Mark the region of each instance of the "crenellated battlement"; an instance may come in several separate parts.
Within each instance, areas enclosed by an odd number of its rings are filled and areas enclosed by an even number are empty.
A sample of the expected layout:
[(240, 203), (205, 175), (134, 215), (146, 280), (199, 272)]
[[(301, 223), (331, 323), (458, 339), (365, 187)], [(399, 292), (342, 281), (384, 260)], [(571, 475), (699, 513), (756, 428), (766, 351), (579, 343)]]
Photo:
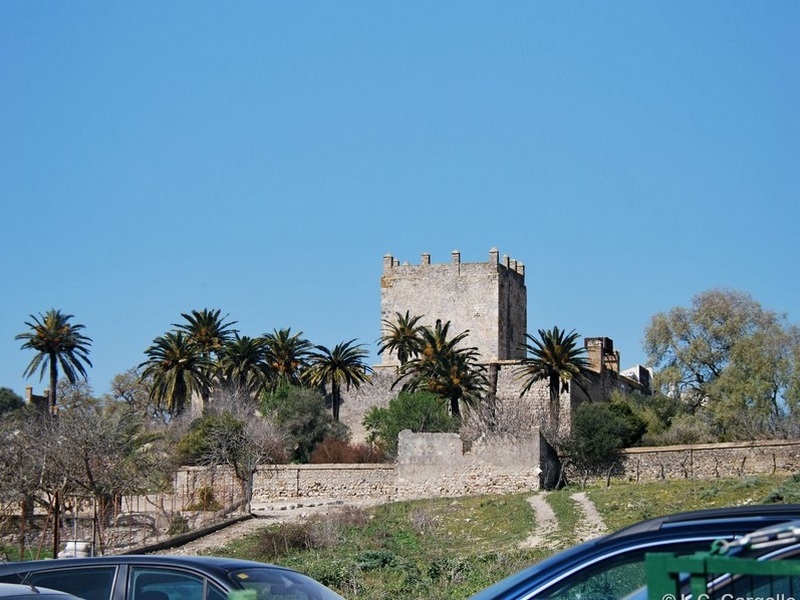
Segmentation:
[[(487, 263), (462, 263), (461, 258), (461, 253), (458, 249), (451, 252), (451, 259), (450, 263), (439, 263), (439, 265), (448, 265), (460, 267), (463, 264), (492, 264), (501, 266), (508, 270), (524, 277), (525, 273), (525, 268), (523, 263), (504, 254), (501, 261), (497, 248), (492, 248), (489, 252), (489, 257)], [(430, 253), (422, 253), (419, 265), (412, 265), (407, 262), (402, 263), (390, 254), (384, 255), (383, 262), (384, 271), (390, 270), (401, 267), (423, 267), (432, 265)]]

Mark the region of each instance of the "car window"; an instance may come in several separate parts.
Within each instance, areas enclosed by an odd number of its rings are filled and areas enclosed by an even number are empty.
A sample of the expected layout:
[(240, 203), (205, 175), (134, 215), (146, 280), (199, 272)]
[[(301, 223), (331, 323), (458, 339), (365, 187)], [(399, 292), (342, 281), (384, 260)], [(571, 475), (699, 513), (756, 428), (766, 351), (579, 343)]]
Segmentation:
[(645, 556), (646, 552), (661, 551), (670, 551), (688, 553), (707, 548), (710, 543), (706, 540), (700, 541), (685, 541), (677, 544), (673, 541), (663, 545), (636, 549), (602, 558), (589, 566), (577, 569), (571, 574), (535, 596), (536, 600), (585, 600), (589, 598), (593, 600), (620, 600), (629, 596), (646, 585)]
[(44, 587), (63, 591), (88, 600), (111, 600), (116, 570), (115, 566), (102, 566), (104, 567), (63, 568), (34, 572), (24, 575), (26, 581), (38, 587)]
[(201, 576), (175, 569), (146, 567), (132, 567), (130, 574), (130, 583), (128, 600), (225, 600), (227, 594), (212, 582)]

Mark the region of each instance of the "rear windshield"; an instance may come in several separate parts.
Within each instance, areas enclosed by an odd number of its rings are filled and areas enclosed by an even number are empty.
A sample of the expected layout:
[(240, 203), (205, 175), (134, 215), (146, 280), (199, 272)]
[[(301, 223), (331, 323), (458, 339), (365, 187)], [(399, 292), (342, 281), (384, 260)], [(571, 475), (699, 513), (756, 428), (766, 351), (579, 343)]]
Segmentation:
[(340, 595), (307, 576), (296, 572), (272, 569), (249, 568), (230, 572), (229, 576), (234, 586), (241, 589), (252, 590), (256, 592), (255, 600), (344, 600)]

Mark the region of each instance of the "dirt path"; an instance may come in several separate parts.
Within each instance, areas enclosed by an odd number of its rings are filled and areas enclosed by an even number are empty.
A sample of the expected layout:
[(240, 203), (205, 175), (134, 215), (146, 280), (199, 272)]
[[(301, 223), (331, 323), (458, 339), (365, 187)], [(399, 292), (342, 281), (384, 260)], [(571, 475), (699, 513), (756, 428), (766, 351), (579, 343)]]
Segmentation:
[(570, 498), (578, 504), (579, 509), (583, 514), (580, 524), (575, 534), (577, 543), (598, 537), (606, 532), (607, 528), (595, 505), (584, 492), (579, 492), (571, 495)]
[(553, 534), (557, 531), (558, 525), (557, 517), (549, 504), (546, 500), (547, 492), (541, 492), (529, 497), (528, 501), (534, 511), (535, 523), (534, 530), (531, 534), (520, 546), (524, 548), (544, 547), (554, 547), (557, 541), (553, 538)]
[[(543, 547), (555, 549), (561, 545), (564, 541), (557, 538), (558, 522), (556, 515), (546, 499), (548, 492), (541, 492), (533, 495), (528, 500), (535, 513), (535, 527), (531, 534), (520, 546), (524, 548)], [(599, 536), (606, 532), (607, 528), (595, 506), (584, 492), (571, 494), (570, 498), (576, 503), (578, 510), (581, 514), (580, 523), (575, 532), (575, 544)]]

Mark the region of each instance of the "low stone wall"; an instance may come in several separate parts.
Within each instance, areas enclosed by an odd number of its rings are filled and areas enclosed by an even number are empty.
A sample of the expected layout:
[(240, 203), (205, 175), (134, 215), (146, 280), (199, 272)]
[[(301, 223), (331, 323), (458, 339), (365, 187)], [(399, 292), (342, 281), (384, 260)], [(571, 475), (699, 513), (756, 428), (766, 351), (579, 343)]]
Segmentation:
[(278, 465), (261, 469), (257, 472), (254, 482), (253, 502), (268, 502), (276, 500), (294, 498), (385, 499), (390, 499), (396, 497), (396, 467), (390, 464), (326, 464), (318, 465)]
[[(402, 432), (399, 441), (399, 457), (396, 464), (277, 465), (260, 469), (255, 477), (253, 503), (265, 503), (291, 499), (394, 500), (488, 494), (500, 494), (538, 490), (542, 487), (543, 471), (552, 471), (546, 446), (537, 435), (524, 438), (495, 438), (478, 440), (467, 447), (457, 434), (417, 434)], [(800, 441), (775, 440), (754, 442), (637, 448), (627, 449), (620, 477), (632, 481), (650, 481), (674, 479), (707, 479), (769, 474), (792, 474), (800, 472)], [(176, 495), (185, 503), (198, 501), (200, 487), (213, 487), (216, 499), (224, 499), (224, 506), (231, 506), (240, 497), (238, 482), (224, 469), (209, 470), (192, 467), (183, 469), (176, 480)]]
[(650, 481), (664, 479), (707, 479), (768, 474), (791, 474), (800, 472), (800, 440), (767, 440), (763, 441), (635, 448), (625, 450), (622, 477), (632, 481)]
[(499, 494), (538, 489), (540, 469), (538, 436), (524, 439), (503, 439), (493, 438), (478, 441), (466, 448), (458, 434), (415, 434), (409, 431), (400, 433), (397, 464), (385, 464), (281, 465), (260, 469), (254, 482), (254, 502), (268, 502), (283, 499), (312, 498), (367, 499), (397, 500), (432, 497), (452, 497), (476, 494)]

